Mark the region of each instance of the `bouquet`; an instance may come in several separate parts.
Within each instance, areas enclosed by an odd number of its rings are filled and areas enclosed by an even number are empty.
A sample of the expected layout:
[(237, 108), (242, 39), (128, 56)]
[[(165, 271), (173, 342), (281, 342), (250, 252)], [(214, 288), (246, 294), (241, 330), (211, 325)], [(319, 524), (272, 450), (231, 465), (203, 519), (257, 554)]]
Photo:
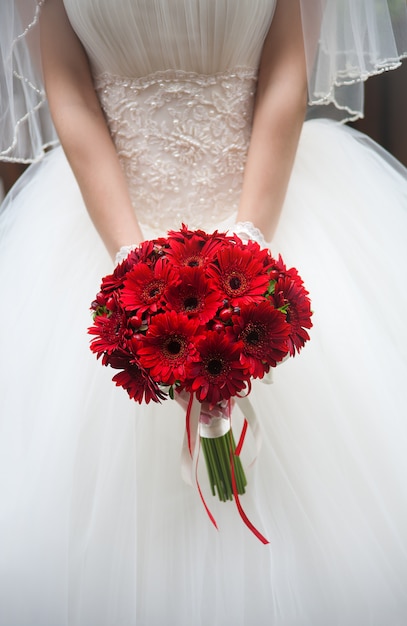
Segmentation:
[(93, 317), (91, 349), (103, 363), (119, 371), (113, 377), (114, 382), (125, 389), (130, 397), (139, 403), (160, 402), (168, 398), (177, 398), (186, 406), (188, 439), (190, 443), (189, 418), (193, 401), (200, 404), (199, 437), (207, 467), (212, 493), (224, 502), (244, 493), (247, 482), (239, 456), (242, 441), (236, 446), (230, 424), (233, 399), (250, 393), (252, 379), (261, 378), (285, 358), (299, 352), (309, 338), (307, 330), (312, 326), (310, 300), (296, 269), (287, 269), (280, 256), (275, 260), (268, 249), (263, 249), (254, 241), (244, 243), (238, 236), (216, 232), (208, 234), (201, 230), (189, 230), (184, 224), (180, 231), (170, 231), (167, 237), (144, 242), (131, 252), (102, 282), (100, 291), (91, 306)]

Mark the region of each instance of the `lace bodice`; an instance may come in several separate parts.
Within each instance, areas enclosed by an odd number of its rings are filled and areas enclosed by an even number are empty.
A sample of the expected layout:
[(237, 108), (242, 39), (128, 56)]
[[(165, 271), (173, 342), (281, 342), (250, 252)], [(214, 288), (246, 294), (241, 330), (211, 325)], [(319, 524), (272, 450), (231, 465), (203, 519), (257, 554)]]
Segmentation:
[(96, 86), (129, 185), (132, 201), (140, 222), (158, 232), (177, 226), (182, 221), (192, 227), (215, 227), (235, 211), (238, 204), (249, 138), (257, 68), (263, 42), (274, 11), (275, 0), (116, 0), (114, 12), (107, 0), (65, 0), (68, 14), (90, 57)]
[(160, 72), (143, 79), (132, 79), (104, 74), (98, 77), (96, 85), (130, 188), (133, 204), (141, 220), (147, 222), (153, 229), (168, 229), (183, 220), (191, 227), (202, 225), (202, 215), (208, 225), (215, 226), (237, 208), (248, 141), (255, 76), (252, 70), (239, 69), (211, 76), (175, 71)]

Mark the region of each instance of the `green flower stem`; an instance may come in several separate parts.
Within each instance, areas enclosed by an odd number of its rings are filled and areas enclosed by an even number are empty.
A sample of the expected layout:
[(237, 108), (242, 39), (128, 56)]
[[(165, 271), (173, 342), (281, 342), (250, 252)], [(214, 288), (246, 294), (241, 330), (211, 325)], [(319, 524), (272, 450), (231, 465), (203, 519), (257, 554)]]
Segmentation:
[(226, 434), (225, 436), (217, 438), (212, 440), (215, 444), (217, 453), (220, 463), (221, 467), (224, 490), (225, 499), (231, 500), (233, 499), (232, 478), (231, 476), (229, 438)]
[(225, 466), (223, 457), (219, 448), (219, 441), (216, 439), (209, 439), (209, 449), (210, 453), (209, 457), (215, 465), (217, 471), (216, 475), (217, 479), (217, 483), (216, 484), (219, 498), (223, 501), (230, 499), (230, 491), (228, 487), (227, 480), (227, 470)]
[(203, 449), (206, 466), (208, 473), (209, 482), (211, 487), (212, 495), (215, 496), (216, 494), (214, 485), (219, 481), (219, 477), (215, 475), (214, 460), (210, 458), (210, 450)]
[(206, 444), (207, 440), (205, 438), (205, 443), (202, 441), (203, 450), (211, 486), (212, 494), (216, 496), (215, 488), (215, 484), (218, 488), (219, 484), (221, 484), (221, 473), (219, 469), (219, 465), (217, 461), (217, 458), (212, 446), (207, 446)]
[[(207, 468), (212, 495), (217, 495), (221, 501), (233, 500), (233, 493), (231, 469), (231, 448), (234, 453), (236, 446), (232, 431), (230, 431), (221, 437), (211, 438), (201, 437), (201, 444)], [(240, 458), (233, 454), (232, 459), (236, 483), (237, 491), (240, 495), (244, 493), (247, 481)]]
[(209, 452), (208, 457), (213, 465), (215, 469), (216, 486), (217, 488), (219, 498), (224, 502), (229, 497), (226, 489), (225, 478), (225, 469), (220, 455), (218, 446), (216, 443), (216, 439), (206, 440), (209, 442), (208, 451)]
[(236, 484), (238, 494), (244, 494), (247, 483), (246, 477), (243, 468), (240, 457), (234, 454), (236, 446), (232, 430), (229, 432), (230, 438), (229, 447), (231, 444), (233, 453), (232, 460), (233, 458), (234, 469)]

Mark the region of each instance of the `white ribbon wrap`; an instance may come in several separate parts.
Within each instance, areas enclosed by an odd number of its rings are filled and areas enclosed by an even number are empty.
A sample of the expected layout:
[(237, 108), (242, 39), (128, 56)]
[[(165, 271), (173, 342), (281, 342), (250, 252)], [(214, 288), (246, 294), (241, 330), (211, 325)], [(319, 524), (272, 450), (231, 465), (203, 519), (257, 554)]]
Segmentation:
[(231, 419), (221, 417), (217, 418), (216, 417), (211, 419), (209, 424), (203, 422), (199, 422), (199, 433), (200, 437), (212, 439), (224, 436), (226, 434), (230, 431), (231, 427)]
[[(201, 405), (195, 396), (192, 402), (189, 419), (190, 440), (188, 443), (188, 434), (186, 428), (185, 432), (181, 455), (181, 475), (184, 481), (190, 485), (194, 484), (195, 469), (197, 456), (199, 451), (199, 437), (216, 438), (224, 435), (231, 429), (231, 419), (221, 418), (217, 417), (212, 419), (212, 423), (209, 425), (199, 421), (201, 410)], [(253, 459), (250, 464), (251, 467), (256, 460), (260, 451), (262, 443), (260, 427), (255, 411), (248, 397), (236, 397), (234, 400), (239, 407), (248, 423), (252, 433), (255, 443), (255, 454)]]

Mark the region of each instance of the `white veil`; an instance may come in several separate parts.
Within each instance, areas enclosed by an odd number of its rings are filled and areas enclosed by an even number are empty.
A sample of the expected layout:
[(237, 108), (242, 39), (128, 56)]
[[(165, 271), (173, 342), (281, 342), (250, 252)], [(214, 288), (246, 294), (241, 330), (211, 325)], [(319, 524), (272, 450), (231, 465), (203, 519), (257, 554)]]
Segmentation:
[[(332, 115), (341, 120), (355, 119), (363, 115), (363, 81), (371, 75), (397, 67), (401, 58), (407, 54), (407, 11), (406, 0), (299, 0), (301, 5), (305, 46), (308, 70), (309, 98), (312, 114)], [(0, 7), (0, 160), (28, 162), (39, 160), (46, 149), (57, 141), (48, 110), (42, 82), (39, 54), (38, 18), (41, 7), (46, 0), (1, 0)]]
[[(407, 0), (300, 0), (301, 6), (308, 75), (309, 100), (313, 115), (328, 115), (344, 121), (357, 119), (363, 115), (363, 83), (368, 77), (399, 66), (402, 58), (407, 56)], [(327, 109), (318, 105), (329, 105)]]
[(56, 136), (48, 110), (41, 73), (38, 24), (40, 9), (45, 0), (1, 0), (0, 7), (0, 160), (28, 163), (40, 159), (46, 149), (57, 142)]

